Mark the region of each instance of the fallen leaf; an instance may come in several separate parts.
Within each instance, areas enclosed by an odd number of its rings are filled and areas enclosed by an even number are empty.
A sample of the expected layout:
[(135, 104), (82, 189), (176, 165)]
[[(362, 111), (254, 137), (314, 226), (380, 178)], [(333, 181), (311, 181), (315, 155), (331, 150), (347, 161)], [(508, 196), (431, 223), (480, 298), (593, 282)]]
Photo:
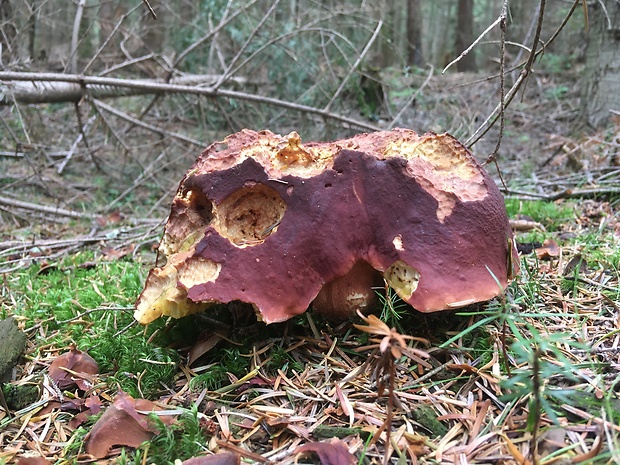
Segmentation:
[(103, 260), (108, 261), (119, 260), (132, 253), (136, 247), (133, 243), (126, 246), (118, 248), (111, 247), (103, 248), (102, 250), (103, 256)]
[(603, 444), (602, 435), (600, 431), (599, 431), (590, 450), (583, 454), (575, 456), (571, 459), (571, 462), (576, 464), (587, 461), (595, 457), (600, 454)]
[[(145, 411), (149, 412), (161, 410), (157, 405), (150, 401), (143, 399), (135, 399), (121, 391), (116, 397), (113, 404), (109, 407), (95, 424), (86, 439), (86, 452), (97, 459), (104, 458), (113, 446), (122, 446), (137, 447), (144, 442), (152, 438), (157, 431), (156, 427), (150, 423), (147, 415), (137, 411)], [(162, 416), (162, 421), (166, 424), (171, 424), (175, 419), (170, 416)]]
[(120, 211), (116, 210), (106, 216), (103, 215), (96, 218), (95, 220), (97, 225), (101, 228), (105, 227), (109, 224), (116, 224), (121, 222), (124, 218)]
[(98, 414), (101, 411), (102, 405), (101, 401), (97, 395), (93, 394), (86, 399), (86, 400), (82, 402), (79, 408), (81, 411), (72, 418), (69, 423), (69, 426), (74, 429), (76, 428), (86, 421), (90, 416)]
[(542, 260), (545, 259), (550, 259), (559, 256), (560, 252), (560, 247), (557, 242), (552, 239), (546, 239), (543, 243), (541, 247), (537, 247), (535, 250), (537, 258)]
[(566, 434), (566, 430), (562, 428), (553, 428), (546, 431), (542, 434), (538, 440), (539, 453), (541, 457), (546, 457), (546, 456), (556, 452), (566, 446), (565, 441)]
[(314, 452), (317, 454), (322, 465), (353, 465), (357, 463), (356, 457), (350, 453), (346, 445), (340, 440), (334, 437), (331, 442), (311, 442), (298, 447), (295, 451), (295, 454), (306, 452)]
[(225, 453), (220, 453), (209, 456), (194, 457), (183, 461), (181, 465), (240, 465), (240, 457), (236, 454), (228, 452), (223, 452)]
[(216, 333), (204, 332), (199, 336), (198, 341), (190, 348), (188, 356), (188, 366), (191, 366), (195, 361), (214, 347), (223, 339), (222, 336)]
[(571, 258), (566, 265), (562, 273), (564, 277), (571, 277), (575, 275), (576, 272), (579, 275), (583, 274), (587, 272), (587, 266), (585, 260), (581, 254), (577, 254)]
[(99, 371), (97, 362), (86, 353), (75, 348), (75, 346), (71, 346), (69, 351), (56, 358), (51, 364), (49, 370), (49, 374), (51, 378), (57, 385), (61, 389), (67, 389), (76, 386), (85, 392), (92, 387), (92, 379)]
[(20, 457), (17, 462), (17, 465), (52, 465), (52, 462), (51, 462), (44, 458), (40, 456), (36, 456), (38, 457)]

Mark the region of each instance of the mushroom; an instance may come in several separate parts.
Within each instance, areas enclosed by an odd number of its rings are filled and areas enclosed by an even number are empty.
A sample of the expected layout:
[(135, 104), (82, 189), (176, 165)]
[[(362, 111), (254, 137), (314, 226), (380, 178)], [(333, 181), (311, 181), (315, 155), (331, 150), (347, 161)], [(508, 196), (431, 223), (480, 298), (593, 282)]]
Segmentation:
[(516, 254), (502, 196), (494, 182), (466, 148), (449, 134), (418, 134), (405, 128), (388, 131), (365, 134), (329, 143), (303, 143), (295, 131), (284, 137), (265, 131), (243, 130), (209, 146), (185, 175), (174, 199), (159, 250), (166, 259), (165, 265), (151, 270), (136, 305), (135, 318), (144, 325), (165, 314), (177, 318), (206, 309), (213, 304), (240, 301), (252, 304), (259, 318), (268, 323), (284, 321), (307, 310), (309, 306), (329, 317), (342, 318), (373, 306), (377, 286), (388, 285), (405, 301), (423, 313), (461, 307), (496, 297), (518, 270)]

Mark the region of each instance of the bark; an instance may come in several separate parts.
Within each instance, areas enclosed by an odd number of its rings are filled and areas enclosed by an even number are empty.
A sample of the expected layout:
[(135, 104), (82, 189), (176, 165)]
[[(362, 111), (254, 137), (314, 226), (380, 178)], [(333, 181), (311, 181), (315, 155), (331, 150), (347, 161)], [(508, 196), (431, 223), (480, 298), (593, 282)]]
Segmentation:
[[(474, 28), (473, 5), (473, 0), (459, 0), (458, 4), (456, 40), (456, 53), (459, 54), (468, 48), (475, 39), (473, 33)], [(477, 67), (474, 52), (472, 51), (463, 57), (457, 64), (457, 69), (459, 72), (472, 71), (476, 71)]]
[(582, 101), (582, 107), (586, 121), (594, 127), (604, 126), (608, 121), (611, 115), (610, 110), (620, 111), (620, 3), (608, 0), (607, 1), (590, 3), (588, 9), (590, 24), (588, 48), (586, 52), (586, 70), (584, 78)]
[[(41, 74), (41, 80), (30, 80), (0, 81), (8, 92), (0, 93), (0, 105), (5, 105), (14, 102), (22, 104), (60, 103), (78, 102), (85, 96), (86, 88), (79, 83), (71, 82), (45, 81), (45, 74)], [(88, 95), (93, 98), (101, 99), (154, 93), (154, 89), (147, 86), (141, 89), (139, 86), (123, 88), (105, 84), (95, 84), (88, 87)], [(218, 81), (221, 76), (217, 75), (190, 75), (168, 81), (170, 84), (183, 85), (211, 85)], [(240, 77), (229, 77), (227, 82), (236, 84), (241, 87), (249, 84), (248, 79)], [(132, 81), (138, 84), (151, 84), (164, 83), (160, 80), (145, 80)]]
[(408, 65), (413, 66), (422, 67), (424, 64), (422, 45), (422, 28), (423, 20), (422, 15), (421, 0), (409, 0), (407, 3), (407, 59)]

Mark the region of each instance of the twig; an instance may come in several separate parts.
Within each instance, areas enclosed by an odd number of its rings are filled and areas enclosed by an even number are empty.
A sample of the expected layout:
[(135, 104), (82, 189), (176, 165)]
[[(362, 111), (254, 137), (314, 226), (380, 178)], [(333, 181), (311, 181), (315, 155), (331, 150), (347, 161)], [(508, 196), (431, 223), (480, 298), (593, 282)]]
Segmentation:
[(146, 6), (150, 13), (153, 19), (156, 20), (158, 19), (156, 14), (154, 10), (150, 4), (148, 0), (142, 0), (145, 6)]
[(71, 50), (70, 57), (71, 55), (70, 66), (70, 72), (75, 74), (78, 73), (78, 54), (77, 47), (78, 49), (79, 32), (86, 0), (79, 0), (77, 7), (73, 25), (71, 40)]
[(494, 162), (503, 185), (505, 187), (507, 187), (501, 175), (501, 173), (497, 164), (497, 157), (501, 144), (504, 130), (505, 120), (505, 38), (506, 28), (507, 6), (507, 0), (504, 0), (500, 17), (500, 74), (500, 129), (496, 145), (493, 151), (483, 164), (483, 166), (492, 162)]
[(218, 89), (227, 79), (231, 75), (231, 70), (235, 64), (250, 44), (252, 40), (279, 4), (280, 0), (274, 0), (269, 10), (265, 14), (259, 23), (252, 31), (248, 36), (245, 42), (240, 48), (237, 53), (230, 62), (226, 69), (218, 81), (213, 87), (214, 89)]
[(102, 109), (107, 111), (112, 114), (133, 124), (165, 136), (169, 136), (200, 147), (202, 147), (206, 144), (178, 133), (168, 131), (164, 129), (154, 125), (143, 122), (113, 107), (106, 104), (99, 100), (93, 99), (93, 103)]
[(86, 65), (82, 71), (84, 74), (91, 67), (94, 62), (100, 55), (105, 48), (109, 43), (113, 37), (127, 17), (133, 13), (140, 5), (136, 5), (135, 7), (125, 14), (118, 20), (113, 29)]
[(244, 11), (256, 4), (258, 0), (254, 0), (244, 5), (244, 6), (233, 12), (231, 16), (225, 19), (223, 18), (215, 29), (210, 30), (207, 34), (197, 40), (189, 46), (182, 52), (181, 52), (177, 58), (174, 62), (172, 68), (176, 68), (190, 53), (205, 42), (209, 40), (223, 28), (234, 19)]
[(330, 100), (324, 108), (325, 111), (328, 111), (335, 100), (340, 94), (344, 88), (349, 79), (353, 73), (357, 68), (368, 52), (372, 46), (382, 28), (383, 24), (383, 20), (380, 20), (377, 25), (373, 33), (365, 47), (350, 68), (349, 71), (345, 77), (341, 82), (340, 85)]
[(569, 198), (592, 197), (599, 195), (611, 195), (620, 194), (620, 187), (606, 187), (587, 189), (566, 189), (554, 194), (539, 194), (531, 192), (522, 191), (518, 191), (510, 189), (504, 189), (502, 190), (508, 198), (520, 198), (525, 200), (532, 199), (550, 201)]
[[(531, 67), (536, 56), (544, 52), (544, 47), (537, 51), (537, 46), (540, 39), (540, 32), (542, 25), (542, 16), (546, 2), (546, 0), (541, 0), (540, 9), (540, 14), (538, 20), (537, 33), (528, 59), (524, 67), (513, 85), (506, 95), (505, 103), (503, 102), (504, 108), (508, 107), (512, 100), (531, 71)], [(470, 148), (487, 133), (495, 123), (502, 106), (500, 102), (473, 134), (466, 140), (465, 145)], [(545, 44), (547, 48), (556, 38), (565, 26), (572, 15), (576, 7), (581, 0), (575, 0), (571, 9), (565, 17), (563, 21)]]
[(396, 124), (400, 118), (403, 114), (415, 100), (420, 93), (428, 84), (433, 76), (434, 71), (434, 67), (430, 64), (430, 70), (425, 80), (422, 84), (416, 91), (407, 101), (402, 107), (392, 120), (386, 129), (389, 130), (393, 129)]
[[(458, 62), (462, 59), (481, 41), (484, 36), (488, 33), (498, 24), (502, 21), (502, 14), (497, 19), (482, 32), (474, 42), (455, 59), (451, 62), (442, 70), (442, 75), (453, 65)], [(504, 19), (505, 22), (505, 16)]]
[(8, 197), (0, 196), (0, 204), (18, 208), (63, 216), (74, 218), (87, 218), (92, 219), (96, 217), (96, 215), (85, 212), (79, 212), (56, 207), (41, 205), (9, 198)]

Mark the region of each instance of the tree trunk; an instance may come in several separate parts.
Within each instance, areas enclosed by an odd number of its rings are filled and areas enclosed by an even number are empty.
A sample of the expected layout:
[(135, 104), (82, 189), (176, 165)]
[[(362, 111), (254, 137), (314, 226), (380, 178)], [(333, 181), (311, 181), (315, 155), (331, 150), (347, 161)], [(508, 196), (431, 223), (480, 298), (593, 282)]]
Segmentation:
[(601, 3), (595, 1), (589, 5), (588, 9), (590, 29), (588, 47), (586, 53), (586, 63), (582, 99), (582, 107), (586, 121), (594, 127), (600, 127), (606, 124), (611, 114), (610, 110), (620, 111), (620, 2), (607, 0), (603, 2), (606, 8), (602, 8)]
[(395, 42), (395, 0), (384, 0), (381, 2), (382, 6), (378, 12), (380, 18), (383, 19), (383, 25), (378, 39), (379, 47), (378, 46), (379, 54), (372, 63), (375, 64), (382, 69), (397, 63), (394, 40)]
[(14, 41), (17, 33), (14, 23), (13, 10), (9, 0), (0, 0), (0, 45), (2, 54), (0, 58), (2, 62), (6, 67), (12, 59), (17, 57), (17, 54), (13, 50)]
[(424, 65), (424, 61), (422, 47), (422, 27), (423, 21), (421, 4), (420, 0), (409, 0), (407, 3), (407, 44), (407, 59), (408, 65), (413, 66), (421, 67)]
[[(459, 0), (458, 5), (456, 40), (456, 53), (460, 54), (471, 45), (474, 40), (473, 32), (474, 28), (473, 5), (473, 0)], [(458, 72), (473, 71), (477, 70), (475, 56), (473, 50), (459, 60), (457, 64), (457, 68)]]

